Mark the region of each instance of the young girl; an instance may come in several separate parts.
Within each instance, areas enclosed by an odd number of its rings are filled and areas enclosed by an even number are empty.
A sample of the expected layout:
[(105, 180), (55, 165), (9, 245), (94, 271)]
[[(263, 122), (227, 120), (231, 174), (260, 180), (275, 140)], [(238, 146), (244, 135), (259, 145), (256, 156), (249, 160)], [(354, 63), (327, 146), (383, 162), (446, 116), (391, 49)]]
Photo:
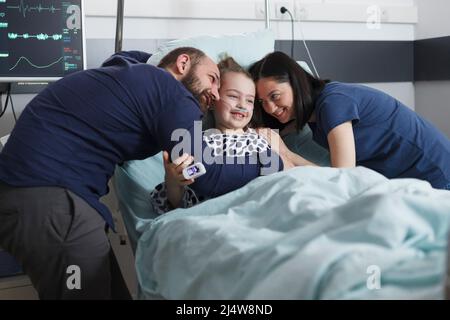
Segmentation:
[(368, 167), (390, 178), (416, 178), (428, 181), (435, 188), (450, 189), (450, 141), (431, 124), (397, 100), (382, 92), (365, 86), (325, 81), (315, 78), (306, 72), (293, 60), (281, 51), (269, 54), (249, 69), (256, 83), (259, 108), (276, 120), (274, 127), (284, 126), (282, 134), (302, 129), (308, 123), (313, 132), (313, 139), (318, 143), (330, 151), (331, 163), (333, 167), (353, 167), (357, 165)]
[[(259, 158), (268, 157), (267, 153), (272, 149), (279, 154), (283, 162), (283, 166), (280, 170), (302, 165), (314, 165), (301, 157), (291, 152), (273, 132), (265, 131), (261, 134), (248, 126), (252, 122), (255, 96), (255, 85), (249, 73), (242, 68), (231, 58), (226, 58), (218, 64), (221, 78), (220, 95), (220, 100), (216, 101), (206, 119), (210, 128), (203, 133), (203, 139), (206, 143), (215, 157), (230, 157), (236, 160), (232, 165), (246, 165), (246, 161), (251, 157)], [(181, 171), (193, 161), (192, 156), (184, 155), (170, 163), (168, 153), (164, 152), (163, 157), (166, 174), (164, 183), (159, 184), (150, 195), (150, 200), (155, 212), (161, 214), (178, 207), (188, 208), (206, 199), (197, 196), (192, 189), (186, 186), (193, 184), (194, 180), (185, 180)], [(271, 146), (266, 136), (275, 139), (280, 142), (279, 147)], [(217, 183), (221, 183), (219, 178)]]

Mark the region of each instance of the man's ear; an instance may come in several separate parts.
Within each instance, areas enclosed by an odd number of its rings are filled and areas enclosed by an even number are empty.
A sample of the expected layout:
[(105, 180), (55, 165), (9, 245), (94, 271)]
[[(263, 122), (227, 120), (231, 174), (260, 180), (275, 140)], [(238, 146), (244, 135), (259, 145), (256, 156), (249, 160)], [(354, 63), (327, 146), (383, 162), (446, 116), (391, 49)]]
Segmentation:
[(182, 77), (188, 73), (190, 69), (191, 65), (191, 60), (188, 54), (180, 54), (177, 58), (176, 62), (175, 69), (176, 74)]

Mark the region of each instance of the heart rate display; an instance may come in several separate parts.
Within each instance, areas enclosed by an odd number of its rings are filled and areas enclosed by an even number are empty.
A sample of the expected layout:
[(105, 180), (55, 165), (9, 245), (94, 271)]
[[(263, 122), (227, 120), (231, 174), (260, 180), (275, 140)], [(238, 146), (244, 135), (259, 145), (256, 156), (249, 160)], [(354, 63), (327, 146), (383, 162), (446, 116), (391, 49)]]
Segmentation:
[(40, 13), (43, 12), (47, 12), (54, 13), (61, 10), (60, 8), (55, 8), (52, 4), (48, 7), (45, 6), (40, 3), (34, 6), (25, 3), (27, 2), (23, 0), (21, 0), (18, 5), (14, 6), (9, 5), (8, 4), (7, 9), (13, 10), (17, 10), (22, 14), (25, 19), (27, 14), (27, 13), (36, 12)]
[(50, 80), (62, 77), (76, 71), (84, 69), (85, 61), (83, 44), (84, 44), (82, 25), (82, 0), (76, 0), (59, 1), (53, 0), (12, 0), (0, 1), (0, 82), (20, 81), (28, 79), (33, 80)]

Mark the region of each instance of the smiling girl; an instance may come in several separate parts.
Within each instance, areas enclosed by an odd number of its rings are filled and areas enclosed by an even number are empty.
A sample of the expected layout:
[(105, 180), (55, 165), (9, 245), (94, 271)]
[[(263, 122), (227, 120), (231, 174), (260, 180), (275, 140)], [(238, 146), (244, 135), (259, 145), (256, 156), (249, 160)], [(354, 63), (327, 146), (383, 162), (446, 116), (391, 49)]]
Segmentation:
[[(274, 132), (263, 130), (261, 135), (257, 130), (251, 128), (253, 116), (256, 88), (250, 74), (229, 57), (223, 60), (218, 64), (221, 80), (221, 85), (219, 90), (220, 100), (216, 101), (210, 110), (204, 122), (208, 129), (203, 134), (203, 139), (209, 148), (214, 158), (228, 158), (224, 165), (230, 165), (229, 159), (233, 158), (232, 165), (248, 165), (250, 158), (258, 159), (269, 158), (272, 150), (279, 154), (282, 160), (282, 166), (275, 166), (280, 170), (285, 170), (297, 166), (313, 164), (289, 150)], [(164, 183), (159, 184), (151, 194), (150, 199), (155, 212), (160, 214), (178, 207), (188, 208), (204, 200), (201, 196), (196, 195), (192, 189), (186, 186), (193, 184), (195, 180), (186, 180), (182, 174), (183, 169), (193, 162), (193, 157), (186, 154), (170, 163), (168, 153), (164, 152), (163, 157), (166, 174)], [(278, 144), (270, 145), (270, 137), (274, 137)], [(216, 182), (220, 184), (220, 176)]]

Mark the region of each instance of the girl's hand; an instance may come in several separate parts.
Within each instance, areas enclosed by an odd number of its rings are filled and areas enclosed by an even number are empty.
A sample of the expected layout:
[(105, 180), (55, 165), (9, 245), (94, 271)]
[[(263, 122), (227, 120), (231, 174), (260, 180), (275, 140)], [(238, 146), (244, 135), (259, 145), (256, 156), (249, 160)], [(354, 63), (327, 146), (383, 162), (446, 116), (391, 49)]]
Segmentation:
[(189, 185), (193, 183), (195, 179), (186, 180), (182, 173), (183, 169), (190, 165), (194, 159), (193, 157), (185, 153), (180, 157), (176, 159), (171, 163), (169, 159), (169, 155), (167, 151), (163, 151), (163, 160), (165, 172), (165, 181), (167, 186), (176, 187), (181, 187)]
[(184, 187), (193, 183), (195, 179), (186, 180), (182, 173), (183, 169), (192, 163), (194, 158), (188, 154), (184, 154), (180, 157), (174, 160), (172, 164), (170, 161), (168, 152), (164, 151), (163, 154), (163, 162), (165, 170), (165, 180), (167, 191), (167, 196), (169, 204), (174, 208), (178, 207), (183, 196), (184, 191)]

